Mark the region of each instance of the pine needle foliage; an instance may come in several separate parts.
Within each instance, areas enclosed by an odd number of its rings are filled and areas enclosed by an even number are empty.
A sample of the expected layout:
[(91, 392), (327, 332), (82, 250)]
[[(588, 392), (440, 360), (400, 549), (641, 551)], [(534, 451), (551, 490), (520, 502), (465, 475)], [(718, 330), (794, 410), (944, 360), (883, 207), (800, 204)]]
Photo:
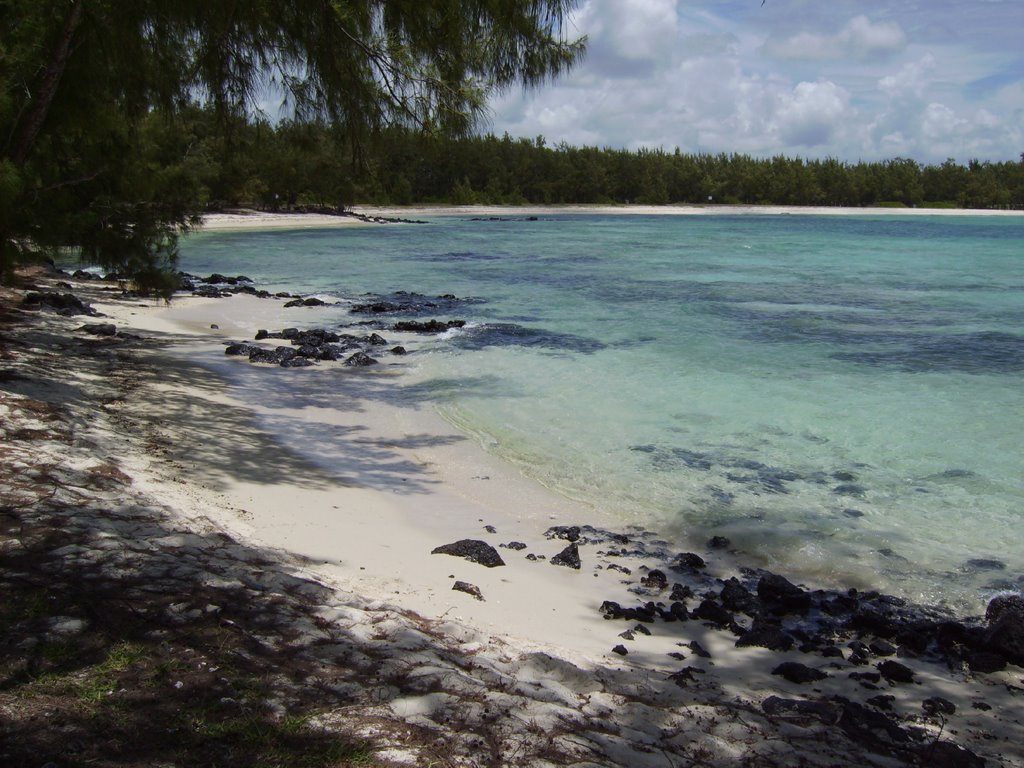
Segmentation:
[(445, 135), (465, 135), (478, 123), (492, 94), (515, 85), (535, 87), (569, 70), (584, 54), (585, 40), (566, 35), (568, 15), (578, 0), (103, 0), (0, 0), (0, 272), (31, 257), (71, 248), (93, 262), (132, 276), (147, 287), (159, 287), (176, 262), (178, 234), (196, 224), (204, 202), (202, 180), (196, 175), (191, 115), (197, 106), (215, 110), (225, 153), (232, 148), (232, 126), (259, 114), (267, 103), (282, 101), (294, 120), (327, 122), (356, 142), (397, 125)]

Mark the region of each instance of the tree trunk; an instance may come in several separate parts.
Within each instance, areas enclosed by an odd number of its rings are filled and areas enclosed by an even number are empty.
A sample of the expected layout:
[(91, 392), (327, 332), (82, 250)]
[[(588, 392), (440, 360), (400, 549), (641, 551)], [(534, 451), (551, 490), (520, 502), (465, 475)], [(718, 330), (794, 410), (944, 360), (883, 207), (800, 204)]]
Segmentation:
[(26, 161), (30, 151), (44, 123), (55, 96), (71, 52), (71, 44), (76, 31), (82, 20), (84, 0), (73, 0), (60, 34), (53, 47), (49, 61), (42, 76), (35, 94), (32, 98), (33, 105), (23, 120), (18, 140), (10, 156), (12, 161), (16, 167), (22, 167)]

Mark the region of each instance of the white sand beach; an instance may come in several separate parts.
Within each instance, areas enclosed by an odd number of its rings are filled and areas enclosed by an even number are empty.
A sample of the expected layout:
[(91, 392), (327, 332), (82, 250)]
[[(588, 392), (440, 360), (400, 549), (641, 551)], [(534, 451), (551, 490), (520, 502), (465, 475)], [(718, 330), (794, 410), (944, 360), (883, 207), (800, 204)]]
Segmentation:
[[(431, 681), (418, 692), (387, 685), (347, 706), (384, 717), (373, 737), (391, 746), (380, 754), (381, 764), (424, 765), (429, 753), (394, 736), (394, 723), (408, 722), (437, 735), (451, 765), (475, 765), (488, 738), (492, 765), (902, 765), (925, 754), (945, 756), (931, 765), (973, 765), (961, 747), (995, 765), (1024, 766), (1020, 705), (1024, 675), (1018, 666), (983, 675), (900, 652), (899, 663), (914, 671), (912, 684), (877, 677), (881, 655), (856, 668), (844, 659), (851, 654), (841, 637), (839, 657), (736, 645), (737, 635), (701, 620), (643, 623), (603, 618), (601, 603), (670, 602), (664, 587), (641, 580), (664, 565), (658, 535), (628, 530), (621, 542), (601, 537), (614, 522), (529, 480), (457, 431), (429, 408), (388, 397), (389, 382), (403, 374), (400, 356), (368, 372), (330, 363), (299, 370), (252, 366), (245, 358), (224, 359), (225, 342), (252, 339), (257, 328), (282, 328), (288, 320), (279, 300), (240, 295), (218, 299), (182, 296), (169, 303), (120, 296), (92, 282), (71, 281), (70, 286), (119, 329), (104, 347), (138, 373), (131, 399), (119, 405), (137, 424), (129, 439), (98, 418), (90, 427), (91, 453), (111, 458), (130, 479), (131, 495), (169, 508), (183, 530), (224, 532), (247, 547), (270, 553), (294, 575), (330, 592), (319, 619), (340, 629), (351, 647), (372, 646), (384, 673), (401, 667)], [(298, 402), (286, 410), (244, 400), (216, 370), (223, 365), (246, 366), (272, 389), (278, 376), (321, 377), (335, 394), (333, 400)], [(858, 738), (851, 710), (880, 695), (891, 696), (892, 722), (914, 734), (905, 745)], [(256, 214), (210, 216), (205, 228), (258, 227), (351, 225), (346, 218)], [(708, 568), (667, 578), (693, 585), (692, 609), (733, 575), (709, 550), (697, 552)], [(379, 216), (530, 215), (550, 210), (473, 208), (359, 209)], [(493, 545), (506, 564), (493, 568), (431, 550), (467, 538)], [(579, 569), (551, 563), (570, 541), (544, 536), (550, 527), (590, 526), (578, 538)], [(89, 392), (102, 390), (101, 375), (82, 367), (72, 374), (82, 391), (79, 419), (90, 420)], [(784, 661), (810, 666), (825, 676), (802, 685), (772, 674)], [(40, 321), (61, 337), (82, 339), (82, 318), (46, 317)], [(17, 398), (48, 399), (54, 393), (27, 384), (3, 393), (8, 414)], [(260, 425), (270, 418), (291, 424), (293, 439), (283, 444)], [(953, 704), (956, 713), (935, 716), (922, 702), (938, 697)], [(482, 600), (452, 587), (460, 580), (479, 589)], [(415, 337), (389, 333), (389, 340), (415, 349)], [(426, 642), (424, 626), (438, 634)]]
[[(1015, 210), (866, 207), (854, 208), (814, 206), (686, 205), (564, 205), (556, 206), (422, 205), (403, 207), (358, 205), (351, 210), (363, 216), (390, 219), (451, 216), (466, 217), (511, 217), (578, 214), (603, 215), (690, 216), (695, 215), (798, 215), (861, 216), (1024, 216), (1024, 211)], [(328, 228), (340, 226), (365, 226), (369, 223), (351, 216), (304, 213), (246, 211), (242, 212), (208, 214), (203, 219), (201, 231), (295, 228)]]

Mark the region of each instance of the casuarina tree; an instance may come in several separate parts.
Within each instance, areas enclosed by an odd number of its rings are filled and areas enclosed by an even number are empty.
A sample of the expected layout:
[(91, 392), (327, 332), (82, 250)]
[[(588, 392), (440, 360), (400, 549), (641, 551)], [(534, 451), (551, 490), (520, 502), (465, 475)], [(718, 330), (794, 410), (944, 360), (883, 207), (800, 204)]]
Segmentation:
[(263, 104), (283, 102), (291, 118), (326, 120), (356, 141), (395, 123), (448, 134), (466, 133), (483, 114), (489, 95), (513, 85), (536, 86), (568, 70), (583, 54), (585, 41), (566, 36), (566, 22), (575, 0), (233, 0), (0, 0), (0, 268), (5, 272), (32, 255), (76, 248), (88, 260), (135, 277), (141, 284), (157, 288), (177, 260), (177, 235), (197, 223), (202, 201), (194, 140), (187, 121), (198, 105), (213, 111), (229, 148), (231, 126), (257, 113)]

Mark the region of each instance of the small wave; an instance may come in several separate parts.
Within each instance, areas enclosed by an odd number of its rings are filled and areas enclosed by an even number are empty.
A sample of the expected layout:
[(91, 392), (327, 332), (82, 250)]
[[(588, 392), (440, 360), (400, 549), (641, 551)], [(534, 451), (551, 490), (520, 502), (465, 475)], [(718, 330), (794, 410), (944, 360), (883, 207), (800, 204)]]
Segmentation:
[(455, 338), (456, 343), (462, 348), (476, 350), (492, 347), (515, 346), (555, 350), (561, 352), (577, 352), (590, 354), (605, 349), (607, 345), (598, 340), (567, 333), (538, 328), (533, 328), (511, 323), (487, 323), (464, 328), (467, 332)]
[(440, 340), (447, 341), (456, 339), (468, 333), (473, 333), (477, 328), (481, 327), (481, 324), (470, 322), (461, 327), (452, 327), (436, 336)]

